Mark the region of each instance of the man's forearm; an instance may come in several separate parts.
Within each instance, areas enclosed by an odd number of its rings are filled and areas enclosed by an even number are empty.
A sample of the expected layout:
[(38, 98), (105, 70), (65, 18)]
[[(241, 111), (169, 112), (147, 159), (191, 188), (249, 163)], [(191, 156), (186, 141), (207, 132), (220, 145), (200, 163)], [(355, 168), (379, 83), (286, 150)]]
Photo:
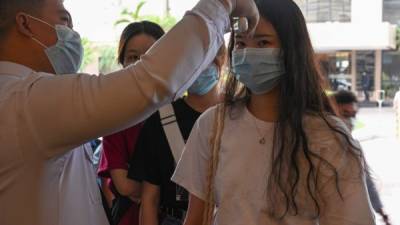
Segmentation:
[(122, 70), (105, 76), (74, 75), (59, 77), (47, 76), (39, 77), (30, 84), (28, 90), (22, 96), (21, 103), (30, 126), (27, 130), (31, 132), (40, 149), (44, 149), (47, 157), (51, 157), (57, 154), (64, 152), (93, 138), (113, 133), (131, 126), (145, 119), (161, 106), (171, 101), (176, 97), (181, 95), (191, 83), (195, 80), (199, 73), (211, 63), (223, 41), (223, 35), (229, 27), (229, 14), (219, 0), (205, 0), (180, 21), (177, 25), (149, 50), (139, 63)]

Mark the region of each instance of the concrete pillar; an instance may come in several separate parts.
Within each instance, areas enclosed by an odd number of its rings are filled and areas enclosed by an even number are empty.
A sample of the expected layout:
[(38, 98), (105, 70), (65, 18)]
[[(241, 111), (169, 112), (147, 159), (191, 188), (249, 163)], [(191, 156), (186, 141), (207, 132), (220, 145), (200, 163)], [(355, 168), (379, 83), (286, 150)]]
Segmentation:
[(351, 55), (351, 74), (352, 92), (357, 93), (357, 55), (355, 50), (352, 50)]
[(379, 95), (378, 91), (381, 90), (382, 86), (382, 50), (376, 50), (375, 53), (375, 66), (374, 89), (374, 100), (378, 100), (379, 96)]

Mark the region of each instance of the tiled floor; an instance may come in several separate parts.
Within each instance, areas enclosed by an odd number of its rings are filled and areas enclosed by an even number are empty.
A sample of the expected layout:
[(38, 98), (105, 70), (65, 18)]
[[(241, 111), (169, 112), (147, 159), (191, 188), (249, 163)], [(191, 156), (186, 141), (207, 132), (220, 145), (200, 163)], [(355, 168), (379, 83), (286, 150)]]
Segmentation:
[[(395, 131), (396, 127), (394, 110), (390, 108), (376, 109), (378, 108), (362, 108), (358, 114), (358, 118), (365, 126), (359, 130), (355, 130), (353, 134), (355, 138), (360, 139), (367, 160), (373, 172), (373, 174), (376, 179), (376, 183), (386, 210), (392, 221), (392, 225), (400, 225), (400, 140), (395, 139)], [(381, 224), (381, 218), (377, 215), (377, 224)]]

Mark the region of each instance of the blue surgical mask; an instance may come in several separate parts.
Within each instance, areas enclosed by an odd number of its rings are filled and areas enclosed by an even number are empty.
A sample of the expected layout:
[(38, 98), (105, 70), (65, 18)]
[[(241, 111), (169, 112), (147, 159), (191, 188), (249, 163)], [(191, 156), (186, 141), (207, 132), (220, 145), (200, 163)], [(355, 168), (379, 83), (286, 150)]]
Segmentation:
[(198, 78), (196, 80), (190, 87), (187, 92), (190, 94), (200, 95), (204, 95), (210, 91), (218, 82), (219, 75), (217, 66), (213, 63), (212, 65), (202, 72)]
[(232, 68), (235, 74), (236, 78), (248, 88), (249, 88), (252, 93), (257, 95), (264, 94), (271, 91), (275, 87), (279, 84), (283, 74), (285, 73), (281, 56), (281, 52), (280, 49), (274, 48), (245, 48), (233, 51)]
[(55, 73), (59, 75), (66, 74), (72, 74), (78, 72), (82, 62), (83, 58), (83, 47), (81, 41), (80, 35), (75, 31), (64, 25), (57, 25), (53, 26), (46, 22), (42, 20), (32, 16), (30, 17), (47, 25), (55, 29), (57, 36), (58, 40), (56, 44), (49, 47), (45, 45), (37, 39), (33, 37), (31, 38), (45, 48), (45, 52), (48, 58), (54, 69)]

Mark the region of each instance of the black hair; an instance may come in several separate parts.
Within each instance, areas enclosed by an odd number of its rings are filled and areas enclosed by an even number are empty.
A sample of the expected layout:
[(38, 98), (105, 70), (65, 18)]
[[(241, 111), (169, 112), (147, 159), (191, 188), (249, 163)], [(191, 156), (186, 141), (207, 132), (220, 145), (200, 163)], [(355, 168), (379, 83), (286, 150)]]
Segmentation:
[(124, 62), (124, 58), (126, 46), (130, 39), (136, 36), (141, 34), (145, 34), (150, 36), (154, 38), (156, 40), (160, 39), (165, 33), (161, 26), (155, 23), (148, 21), (142, 21), (140, 22), (134, 22), (129, 24), (124, 30), (120, 38), (118, 53), (118, 62), (121, 64), (125, 63)]
[[(270, 214), (275, 218), (284, 218), (287, 214), (298, 215), (304, 204), (298, 201), (299, 190), (301, 179), (305, 179), (306, 193), (311, 201), (308, 206), (313, 209), (313, 217), (317, 218), (320, 214), (320, 203), (319, 186), (320, 172), (318, 168), (322, 166), (331, 170), (338, 194), (342, 197), (339, 186), (339, 177), (337, 168), (328, 161), (311, 149), (307, 133), (305, 129), (304, 118), (311, 115), (320, 119), (333, 132), (346, 140), (350, 147), (342, 150), (354, 156), (361, 167), (364, 160), (361, 150), (353, 145), (345, 128), (335, 124), (330, 118), (336, 114), (336, 110), (331, 100), (324, 91), (330, 88), (319, 70), (308, 31), (305, 19), (300, 9), (293, 0), (255, 0), (261, 17), (272, 24), (276, 31), (281, 44), (281, 51), (285, 72), (280, 81), (278, 101), (278, 118), (275, 127), (273, 149), (271, 160), (271, 172), (268, 178), (267, 195)], [(251, 96), (251, 90), (241, 86), (231, 70), (226, 86), (225, 104), (232, 108), (239, 103), (248, 103)], [(232, 34), (229, 46), (229, 61), (232, 68), (232, 52), (234, 48), (234, 34)]]
[(357, 98), (353, 92), (344, 90), (341, 90), (337, 92), (332, 96), (335, 98), (336, 103), (340, 105), (343, 104), (347, 104), (356, 103), (358, 102)]

